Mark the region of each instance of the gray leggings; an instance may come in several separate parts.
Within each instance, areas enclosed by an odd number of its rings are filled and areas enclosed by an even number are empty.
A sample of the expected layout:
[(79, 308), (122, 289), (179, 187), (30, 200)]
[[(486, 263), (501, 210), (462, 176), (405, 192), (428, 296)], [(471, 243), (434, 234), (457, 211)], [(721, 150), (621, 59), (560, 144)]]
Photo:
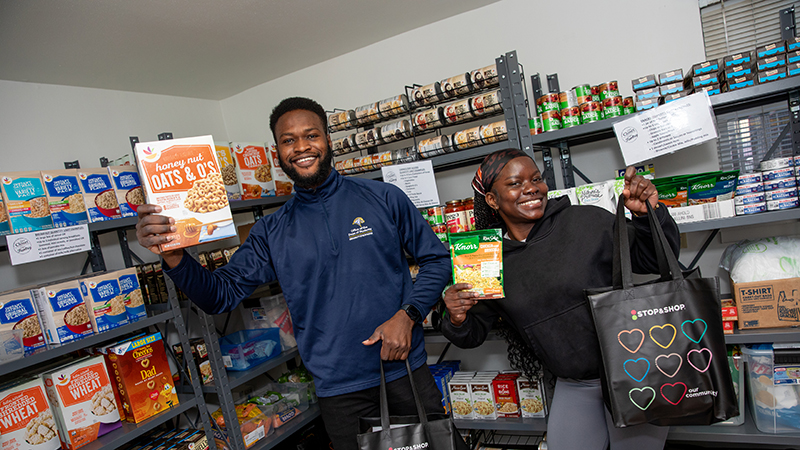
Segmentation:
[(549, 450), (604, 450), (610, 444), (610, 450), (634, 449), (639, 450), (663, 450), (669, 428), (645, 424), (622, 428), (615, 428), (611, 415), (604, 405), (600, 380), (571, 380), (558, 378), (556, 384), (548, 421), (547, 442)]

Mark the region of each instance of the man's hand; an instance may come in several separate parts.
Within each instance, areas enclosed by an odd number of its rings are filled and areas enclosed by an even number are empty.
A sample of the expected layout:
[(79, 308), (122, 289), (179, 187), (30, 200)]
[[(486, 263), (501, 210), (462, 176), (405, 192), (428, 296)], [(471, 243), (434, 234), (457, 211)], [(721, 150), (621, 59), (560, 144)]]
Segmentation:
[(647, 208), (646, 203), (649, 202), (651, 206), (655, 208), (658, 201), (658, 193), (656, 188), (651, 181), (637, 174), (634, 167), (630, 166), (625, 170), (623, 195), (625, 199), (624, 206), (636, 215), (643, 215), (647, 214)]
[(479, 293), (467, 290), (472, 288), (472, 285), (467, 283), (458, 283), (448, 288), (445, 292), (444, 299), (445, 303), (451, 323), (456, 326), (460, 326), (466, 319), (467, 311), (478, 302)]
[(175, 235), (166, 235), (169, 233), (173, 233), (177, 232), (174, 219), (166, 216), (158, 215), (162, 210), (160, 206), (149, 204), (144, 204), (137, 207), (138, 217), (136, 228), (137, 240), (141, 246), (162, 257), (165, 263), (172, 269), (179, 264), (183, 256), (183, 249), (167, 251), (162, 252), (158, 245), (172, 241)]
[(373, 345), (379, 341), (383, 341), (381, 349), (381, 359), (387, 361), (407, 359), (411, 348), (412, 332), (414, 322), (404, 310), (399, 310), (393, 317), (376, 328), (372, 335), (366, 340), (361, 343), (368, 346)]

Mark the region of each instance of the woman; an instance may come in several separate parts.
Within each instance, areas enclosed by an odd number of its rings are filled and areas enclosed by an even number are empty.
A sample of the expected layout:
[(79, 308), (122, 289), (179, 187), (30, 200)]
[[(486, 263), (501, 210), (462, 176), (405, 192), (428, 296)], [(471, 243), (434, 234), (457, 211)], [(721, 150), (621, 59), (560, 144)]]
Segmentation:
[[(549, 448), (556, 450), (591, 449), (631, 449), (643, 450), (663, 448), (668, 429), (647, 424), (617, 429), (604, 405), (600, 381), (600, 347), (583, 289), (612, 286), (613, 233), (616, 218), (605, 209), (591, 206), (571, 206), (567, 196), (547, 200), (547, 188), (533, 159), (519, 150), (509, 149), (490, 154), (483, 161), (472, 182), (475, 193), (475, 215), (478, 228), (501, 228), (504, 234), (503, 246), (505, 299), (479, 301), (469, 284), (461, 283), (448, 288), (445, 293), (447, 316), (442, 325), (443, 334), (459, 347), (472, 348), (482, 344), (498, 317), (519, 334), (524, 345), (557, 379), (549, 416), (547, 437)], [(628, 167), (625, 176), (625, 205), (635, 217), (627, 224), (631, 242), (632, 266), (637, 273), (652, 273), (658, 270), (647, 214), (646, 201), (651, 204), (676, 256), (680, 245), (678, 228), (666, 209), (658, 203), (658, 194), (653, 184)]]

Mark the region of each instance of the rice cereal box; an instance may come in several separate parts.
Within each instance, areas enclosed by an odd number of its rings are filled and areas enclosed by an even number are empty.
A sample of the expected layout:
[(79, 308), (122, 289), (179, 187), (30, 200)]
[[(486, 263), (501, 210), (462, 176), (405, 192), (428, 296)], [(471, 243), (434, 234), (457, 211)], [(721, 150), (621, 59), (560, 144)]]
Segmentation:
[(293, 194), (293, 183), (280, 166), (278, 151), (276, 145), (268, 142), (266, 146), (269, 152), (272, 164), (272, 177), (275, 184), (275, 196), (285, 196)]
[(0, 331), (8, 331), (14, 329), (23, 329), (23, 343), (25, 354), (29, 354), (41, 349), (45, 348), (46, 344), (39, 316), (38, 316), (30, 290), (20, 290), (3, 294), (0, 294)]
[(127, 421), (137, 423), (179, 404), (175, 388), (172, 384), (172, 377), (161, 333), (156, 333), (100, 350), (108, 356), (115, 374), (119, 374), (121, 388), (120, 392)]
[(7, 211), (3, 200), (0, 194), (0, 236), (11, 234), (11, 231), (9, 223)]
[(90, 223), (86, 210), (84, 199), (77, 176), (77, 169), (63, 169), (65, 170), (42, 171), (41, 175), (45, 185), (45, 189), (52, 220), (55, 227), (64, 227)]
[(77, 280), (69, 280), (31, 290), (44, 330), (48, 343), (52, 345), (59, 345), (78, 340), (94, 334), (94, 329)]
[(264, 143), (243, 143), (231, 142), (231, 146), (236, 163), (237, 175), (242, 196), (242, 200), (254, 199), (271, 196), (275, 196), (275, 185), (272, 174), (272, 167), (271, 158)]
[(142, 318), (147, 317), (147, 313), (144, 304), (142, 292), (139, 283), (137, 273), (135, 268), (126, 268), (115, 272), (118, 278), (121, 295), (124, 296), (124, 303), (129, 322), (135, 322)]
[(241, 200), (241, 193), (237, 176), (235, 160), (231, 151), (230, 143), (224, 142), (215, 142), (215, 152), (220, 165), (220, 169), (227, 196), (229, 201)]
[(57, 427), (47, 397), (42, 379), (38, 377), (31, 380), (5, 388), (0, 394), (0, 450), (55, 450), (60, 448)]
[(50, 212), (40, 172), (20, 172), (0, 173), (0, 188), (2, 188), (2, 195), (9, 221), (10, 228), (13, 233), (20, 233), (36, 231), (53, 228)]
[(49, 398), (64, 450), (75, 450), (88, 444), (107, 432), (120, 426), (119, 407), (114, 396), (111, 382), (102, 356), (95, 356), (77, 361), (48, 372), (43, 375), (45, 387)]
[(126, 165), (120, 166), (112, 166), (106, 167), (111, 178), (118, 204), (121, 217), (125, 218), (137, 216), (137, 209), (139, 205), (144, 204), (144, 194), (141, 185), (138, 172), (135, 166)]
[(502, 233), (501, 229), (489, 229), (483, 230), (449, 234), (448, 240), (450, 244), (453, 273), (453, 283), (468, 283), (473, 285), (471, 291), (478, 292), (482, 298), (503, 298)]
[(197, 137), (142, 143), (136, 144), (136, 152), (142, 183), (148, 203), (160, 205), (163, 210), (160, 214), (174, 218), (177, 231), (169, 234), (174, 240), (160, 245), (162, 251), (174, 250), (231, 237), (236, 235), (228, 200), (215, 150), (213, 139), (210, 135)]
[(115, 272), (111, 272), (80, 279), (80, 286), (91, 322), (97, 333), (120, 327), (129, 323), (128, 317), (124, 302), (124, 296), (121, 291), (119, 281)]
[(87, 169), (78, 169), (78, 178), (84, 195), (84, 199), (90, 222), (94, 223), (99, 222), (117, 219), (121, 218), (119, 203), (107, 168), (91, 168)]

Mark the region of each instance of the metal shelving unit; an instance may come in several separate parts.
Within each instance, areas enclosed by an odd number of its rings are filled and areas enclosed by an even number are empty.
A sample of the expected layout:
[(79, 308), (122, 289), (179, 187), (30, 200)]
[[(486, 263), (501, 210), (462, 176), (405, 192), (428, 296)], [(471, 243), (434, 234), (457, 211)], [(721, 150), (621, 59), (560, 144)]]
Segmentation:
[(800, 220), (800, 209), (796, 208), (782, 211), (771, 211), (744, 216), (738, 216), (727, 218), (680, 224), (679, 227), (681, 233), (716, 230), (728, 228), (762, 224), (776, 222), (794, 220)]
[(298, 416), (279, 428), (271, 435), (254, 444), (249, 450), (270, 450), (301, 429), (315, 419), (320, 416), (320, 410), (318, 404), (311, 404), (309, 408)]
[(757, 446), (766, 444), (772, 446), (790, 446), (797, 449), (800, 445), (800, 432), (787, 434), (766, 434), (757, 429), (749, 408), (745, 407), (745, 422), (739, 426), (725, 426), (721, 425), (707, 426), (672, 426), (668, 436), (668, 441), (681, 442), (700, 442), (719, 443), (744, 444)]
[[(272, 359), (266, 361), (246, 371), (234, 372), (227, 373), (228, 383), (228, 387), (232, 389), (245, 383), (288, 361), (292, 360), (299, 355), (297, 347), (283, 352), (278, 356)], [(215, 381), (211, 383), (204, 385), (202, 389), (204, 393), (217, 393), (219, 389)]]

